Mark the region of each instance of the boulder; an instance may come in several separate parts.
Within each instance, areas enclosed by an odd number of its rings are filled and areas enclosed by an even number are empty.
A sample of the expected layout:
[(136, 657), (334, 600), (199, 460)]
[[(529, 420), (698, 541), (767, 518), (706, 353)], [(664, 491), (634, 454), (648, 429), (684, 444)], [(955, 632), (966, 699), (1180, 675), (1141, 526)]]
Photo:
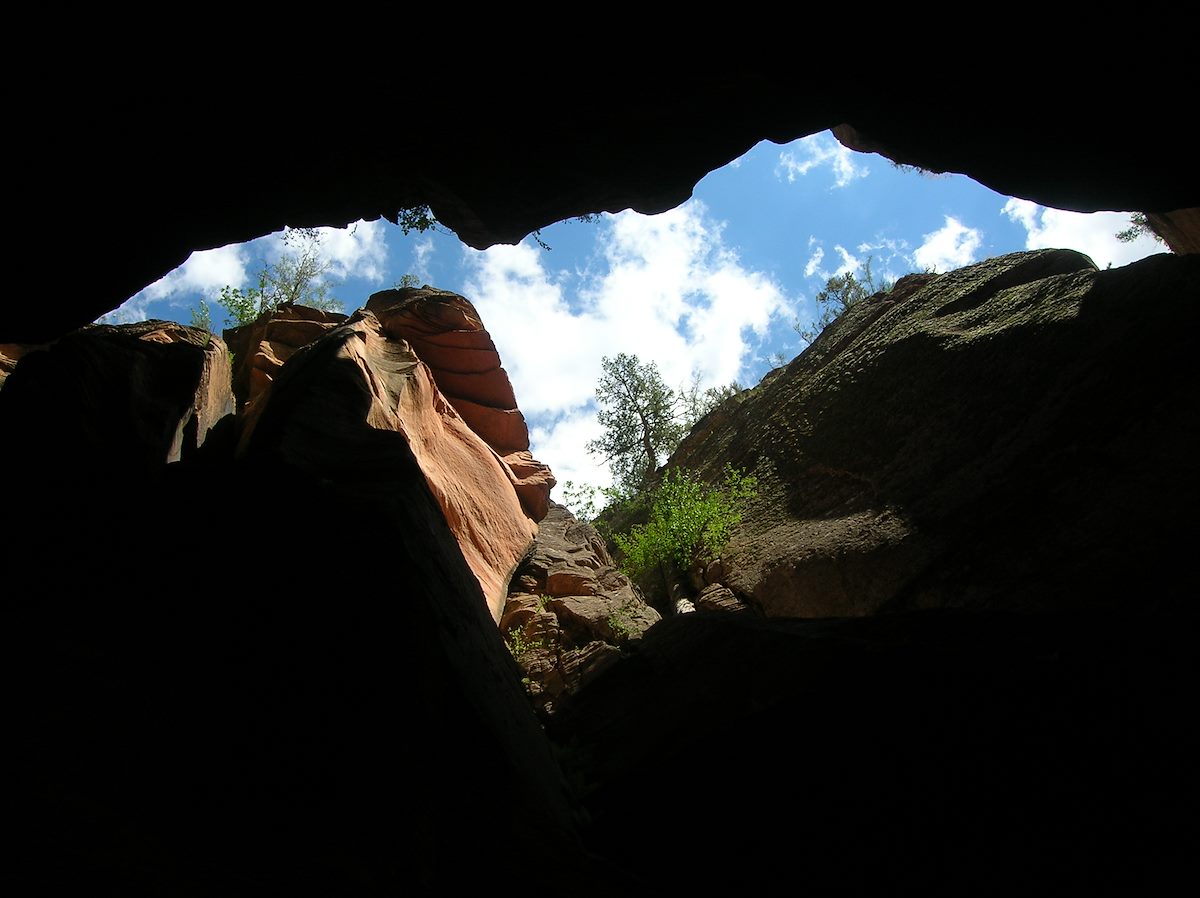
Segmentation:
[(9, 370), (0, 393), (0, 421), (6, 434), (7, 473), (35, 481), (42, 477), (67, 480), (134, 478), (126, 486), (158, 475), (166, 464), (192, 456), (220, 421), (233, 412), (228, 355), (224, 342), (205, 331), (168, 321), (146, 321), (134, 325), (90, 325), (45, 346), (5, 346), (1, 355), (8, 360), (0, 368)]
[(695, 601), (695, 610), (704, 611), (742, 612), (749, 610), (749, 606), (740, 600), (729, 588), (717, 583), (712, 583), (702, 589)]
[[(1193, 761), (1200, 748), (1200, 725), (1188, 709), (1199, 681), (1193, 651), (1200, 632), (1194, 614), (1070, 615), (937, 611), (824, 621), (769, 619), (743, 614), (687, 613), (661, 622), (545, 723), (570, 781), (587, 784), (588, 845), (597, 854), (619, 859), (655, 893), (984, 896), (1019, 895), (1032, 881), (1056, 895), (1159, 894), (1190, 875), (1200, 826), (1191, 810), (1200, 797)], [(698, 852), (696, 844), (718, 833), (720, 844)]]

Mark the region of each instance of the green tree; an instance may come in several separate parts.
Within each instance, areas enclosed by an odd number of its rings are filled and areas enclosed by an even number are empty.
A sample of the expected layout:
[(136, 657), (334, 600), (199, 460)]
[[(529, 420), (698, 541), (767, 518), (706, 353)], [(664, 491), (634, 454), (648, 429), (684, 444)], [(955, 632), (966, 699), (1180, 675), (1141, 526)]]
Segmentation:
[[(321, 237), (315, 228), (299, 228), (286, 230), (283, 239), (288, 249), (275, 263), (265, 263), (257, 274), (256, 285), (245, 290), (228, 285), (222, 287), (216, 300), (226, 311), (226, 323), (232, 322), (235, 327), (251, 323), (264, 313), (286, 306), (298, 304), (329, 311), (340, 311), (343, 304), (330, 293), (336, 285), (329, 276), (335, 264), (320, 254)], [(212, 330), (211, 312), (206, 301), (202, 299), (198, 307), (192, 310), (193, 326), (205, 326)]]
[[(725, 399), (742, 389), (735, 381), (726, 386), (701, 389), (699, 375), (693, 374), (691, 384), (675, 390), (668, 387), (654, 362), (643, 363), (636, 356), (623, 353), (602, 359), (603, 374), (594, 392), (599, 406), (598, 419), (605, 428), (604, 436), (587, 444), (588, 451), (606, 461), (613, 473), (614, 487), (600, 492), (607, 500), (629, 499), (645, 487), (696, 421)], [(579, 490), (590, 490), (589, 500), (597, 491), (582, 484)], [(581, 492), (579, 503), (582, 508), (592, 503), (583, 501)]]
[(1155, 231), (1151, 227), (1146, 213), (1133, 211), (1130, 215), (1130, 226), (1116, 233), (1115, 237), (1121, 242), (1132, 243), (1142, 236), (1149, 236), (1161, 244), (1167, 245), (1165, 240)]
[(742, 387), (736, 380), (725, 386), (700, 389), (700, 372), (693, 372), (691, 382), (678, 390), (678, 402), (682, 417), (684, 433), (688, 432), (696, 422), (726, 399), (742, 391)]
[(587, 451), (606, 460), (612, 471), (615, 485), (623, 494), (630, 495), (639, 491), (651, 480), (659, 465), (677, 445), (684, 432), (677, 416), (677, 395), (665, 384), (654, 362), (643, 363), (635, 356), (621, 352), (615, 357), (602, 358), (603, 374), (595, 390), (599, 406), (598, 417), (606, 432), (600, 438), (588, 442)]
[(817, 319), (808, 326), (803, 325), (799, 319), (793, 322), (793, 327), (806, 345), (812, 343), (821, 332), (850, 308), (878, 293), (891, 291), (895, 282), (885, 278), (877, 283), (871, 268), (873, 257), (868, 257), (861, 267), (861, 272), (858, 277), (852, 272), (832, 276), (827, 280), (825, 288), (814, 297), (820, 311)]
[(209, 331), (210, 333), (214, 331), (213, 324), (211, 318), (211, 309), (207, 302), (201, 298), (197, 307), (191, 310), (191, 326)]

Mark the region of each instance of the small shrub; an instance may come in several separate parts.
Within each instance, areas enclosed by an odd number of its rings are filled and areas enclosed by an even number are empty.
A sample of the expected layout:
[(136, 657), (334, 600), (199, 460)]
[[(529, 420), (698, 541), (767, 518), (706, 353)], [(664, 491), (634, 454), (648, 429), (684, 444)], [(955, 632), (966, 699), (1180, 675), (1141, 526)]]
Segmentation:
[(630, 625), (627, 616), (631, 606), (631, 602), (625, 602), (607, 617), (606, 622), (612, 632), (617, 639), (627, 639), (633, 635), (633, 630)]
[(698, 561), (707, 561), (719, 555), (728, 541), (735, 525), (741, 521), (741, 507), (757, 494), (757, 479), (727, 465), (725, 480), (721, 487), (712, 487), (702, 482), (689, 472), (670, 468), (654, 493), (648, 523), (633, 527), (626, 536), (618, 535), (614, 538), (624, 557), (623, 567), (633, 576), (639, 576), (663, 563), (672, 562), (685, 569)]
[(544, 640), (535, 641), (526, 638), (521, 627), (513, 627), (507, 631), (507, 645), (514, 658), (519, 661), (522, 657), (534, 649), (544, 647)]

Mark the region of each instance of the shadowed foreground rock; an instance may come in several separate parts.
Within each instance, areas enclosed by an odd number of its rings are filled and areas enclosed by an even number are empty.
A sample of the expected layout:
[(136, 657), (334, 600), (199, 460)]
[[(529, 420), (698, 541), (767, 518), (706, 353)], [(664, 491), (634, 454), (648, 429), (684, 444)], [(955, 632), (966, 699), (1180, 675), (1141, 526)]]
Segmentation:
[(774, 616), (838, 616), (941, 606), (1024, 609), (1190, 606), (1199, 585), (1190, 558), (1191, 522), (1200, 492), (1192, 436), (1199, 431), (1193, 340), (1200, 324), (1200, 256), (1154, 256), (1120, 269), (1097, 271), (1086, 257), (1065, 249), (1002, 256), (942, 275), (914, 275), (842, 316), (796, 359), (708, 415), (682, 444), (670, 463), (699, 470), (714, 482), (727, 462), (758, 475), (759, 491), (723, 555), (726, 584)]
[(4, 427), (0, 459), (4, 474), (27, 488), (41, 474), (64, 481), (131, 478), (127, 485), (134, 490), (144, 478), (156, 476), (166, 464), (194, 454), (220, 420), (234, 411), (226, 344), (204, 331), (165, 320), (118, 326), (96, 325), (85, 327), (46, 347), (10, 347), (7, 355), (20, 361), (9, 366), (11, 374), (0, 382), (0, 425)]
[(1036, 891), (1054, 895), (1159, 894), (1191, 879), (1200, 822), (1194, 812), (1200, 791), (1195, 759), (1200, 748), (1200, 723), (1191, 709), (1200, 679), (1196, 661), (1197, 619), (1181, 615), (1024, 615), (943, 611), (832, 621), (768, 620), (749, 615), (687, 614), (660, 623), (622, 660), (608, 669), (548, 724), (574, 781), (586, 784), (590, 847), (621, 862), (662, 894), (1008, 896)]

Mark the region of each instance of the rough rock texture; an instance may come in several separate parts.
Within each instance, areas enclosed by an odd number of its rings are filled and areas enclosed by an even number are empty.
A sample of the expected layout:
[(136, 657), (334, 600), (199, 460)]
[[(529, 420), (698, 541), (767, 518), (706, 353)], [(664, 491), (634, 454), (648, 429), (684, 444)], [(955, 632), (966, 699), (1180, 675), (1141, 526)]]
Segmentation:
[(8, 470), (55, 470), (54, 476), (70, 480), (99, 476), (143, 478), (157, 473), (165, 463), (177, 461), (197, 450), (220, 420), (234, 411), (225, 343), (201, 330), (166, 321), (149, 321), (130, 325), (85, 327), (45, 347), (5, 347), (3, 355), (12, 361), (0, 395), (0, 424), (7, 436), (4, 449)]
[(592, 526), (576, 521), (567, 508), (551, 502), (530, 555), (516, 573), (500, 625), (528, 679), (528, 688), (538, 708), (549, 714), (620, 655), (618, 647), (636, 643), (661, 616), (647, 604), (627, 577), (615, 568), (602, 538)]
[(937, 606), (1049, 608), (1189, 603), (1197, 585), (1194, 571), (1182, 565), (1198, 490), (1190, 436), (1198, 431), (1192, 338), (1200, 321), (1200, 257), (1160, 255), (1120, 269), (1097, 271), (1087, 258), (1071, 251), (1045, 250), (996, 258), (948, 274), (910, 276), (830, 326), (807, 351), (701, 421), (671, 461), (718, 478), (725, 463), (749, 469), (759, 477), (759, 493), (724, 553), (725, 583), (773, 616), (835, 616)]
[(691, 614), (665, 620), (546, 724), (572, 780), (588, 784), (589, 844), (594, 851), (621, 860), (660, 894), (967, 895), (1006, 896), (1023, 893), (1032, 882), (1054, 895), (1157, 894), (1192, 876), (1198, 823), (1200, 724), (1191, 707), (1200, 678), (1194, 650), (1200, 631), (1195, 615), (1028, 615), (938, 611), (835, 621), (766, 620), (752, 615)]
[(1200, 206), (1159, 213), (1151, 213), (1147, 215), (1148, 222), (1153, 231), (1163, 238), (1172, 251), (1178, 254), (1200, 253)]
[[(944, 44), (907, 45), (906, 83), (941, 83), (939, 104), (902, 103), (861, 90), (861, 80), (837, 78), (843, 48), (780, 64), (689, 71), (676, 77), (587, 73), (586, 66), (547, 63), (508, 52), (482, 65), (473, 79), (481, 92), (464, 115), (461, 88), (426, 79), (420, 92), (404, 91), (402, 118), (415, 127), (381, 137), (378, 111), (396, 106), (398, 89), (393, 54), (378, 51), (379, 71), (364, 72), (361, 47), (353, 59), (364, 74), (352, 96), (331, 84), (323, 99), (318, 85), (271, 97), (273, 121), (306, 121), (326, 101), (346, 126), (335, 139), (308, 142), (302, 152), (274, 152), (270, 166), (248, 164), (247, 139), (197, 140), (182, 104), (220, 96), (224, 133), (253, 136), (263, 131), (261, 90), (248, 89), (243, 71), (224, 83), (208, 69), (190, 82), (177, 72), (148, 95), (144, 70), (120, 74), (100, 62), (88, 66), (89, 82), (58, 98), (50, 118), (32, 94), (13, 112), (12, 129), (31, 138), (18, 148), (17, 168), (39, 187), (16, 196), (10, 217), (34, 233), (49, 233), (66, 209), (96, 210), (102, 221), (71, 254), (71, 270), (91, 289), (40, 301), (31, 288), (0, 306), (0, 342), (43, 342), (93, 320), (185, 261), (191, 251), (245, 241), (289, 226), (344, 225), (359, 219), (393, 218), (401, 208), (428, 203), (439, 220), (473, 247), (517, 241), (536, 228), (581, 213), (628, 208), (657, 213), (685, 201), (700, 178), (766, 139), (783, 142), (848, 122), (867, 141), (932, 169), (962, 171), (1001, 192), (1064, 208), (1160, 211), (1200, 206), (1192, 147), (1169, 130), (1188, 100), (1168, 87), (1128, 108), (1080, 115), (1077, 91), (1048, 87), (1044, 72), (989, 88), (984, 63), (965, 61), (953, 86), (945, 82)], [(544, 84), (551, 68), (562, 96), (590, 97), (586, 116), (567, 103), (546, 101), (523, 117), (502, 99)], [(154, 135), (101, 158), (87, 153), (79, 140), (99, 108), (111, 133)], [(1164, 73), (1162, 60), (1172, 58), (1159, 28), (1153, 37), (1158, 85), (1188, 85), (1187, 72)], [(44, 265), (29, 262), (30, 288), (44, 278)], [(889, 58), (876, 74), (892, 76), (895, 62)], [(1096, 63), (1093, 56), (1069, 67), (1079, 72)], [(930, 60), (924, 79), (913, 60)], [(139, 102), (112, 104), (111, 97), (137, 97)], [(945, 115), (945, 108), (969, 109), (968, 115)]]
[(224, 331), (223, 336), (234, 356), (234, 389), (240, 409), (250, 405), (265, 391), (283, 365), (297, 350), (314, 341), (346, 320), (347, 315), (315, 309), (300, 305), (285, 305), (263, 315), (253, 323)]
[(239, 450), (245, 458), (278, 458), (290, 468), (306, 471), (337, 469), (367, 482), (394, 478), (393, 467), (409, 454), (414, 456), (486, 598), (494, 619), (499, 621), (512, 571), (525, 555), (538, 528), (525, 511), (512, 484), (512, 473), (490, 446), (473, 431), (439, 391), (429, 370), (404, 339), (394, 336), (374, 313), (364, 309), (294, 355), (246, 416)]
[(729, 588), (717, 583), (713, 583), (701, 590), (695, 601), (695, 609), (699, 611), (740, 612), (749, 610), (749, 606), (738, 598)]

